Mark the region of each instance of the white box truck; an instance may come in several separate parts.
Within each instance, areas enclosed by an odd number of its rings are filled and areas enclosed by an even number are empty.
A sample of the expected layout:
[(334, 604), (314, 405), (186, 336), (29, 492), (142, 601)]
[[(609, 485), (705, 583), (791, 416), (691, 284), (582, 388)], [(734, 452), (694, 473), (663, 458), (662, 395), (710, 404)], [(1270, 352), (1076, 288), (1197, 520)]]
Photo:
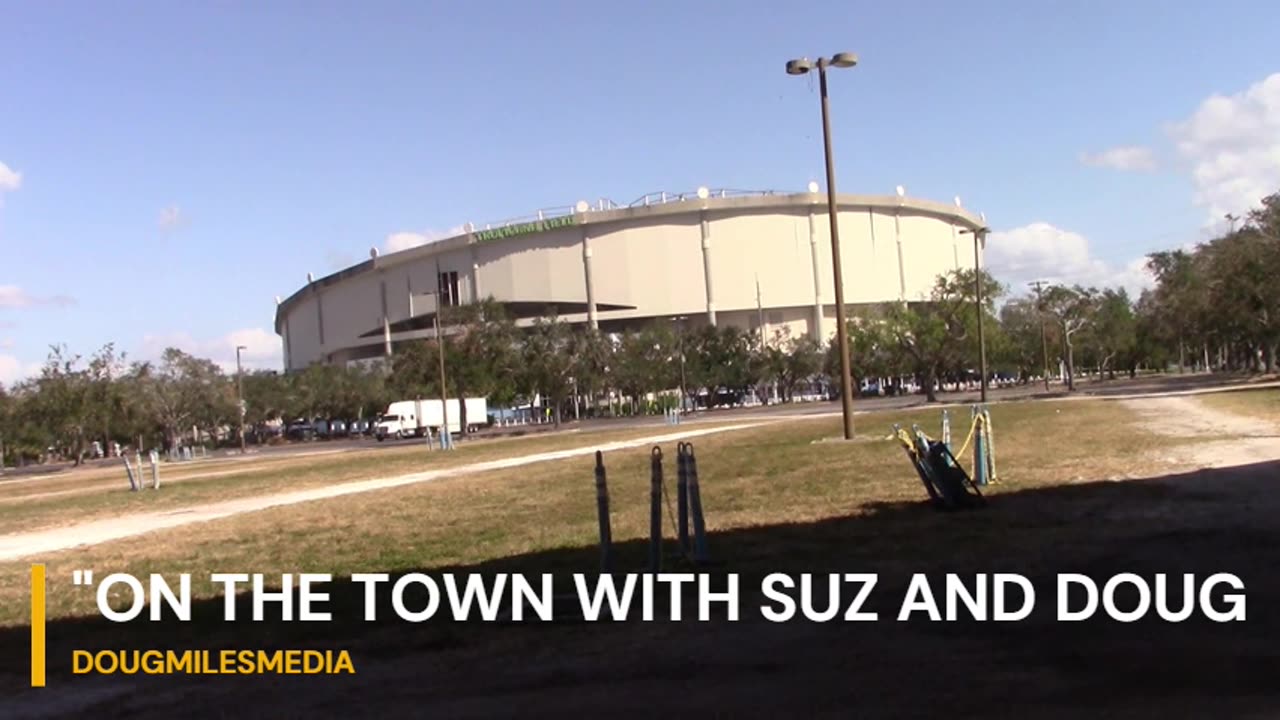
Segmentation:
[[(429, 400), (393, 401), (379, 419), (374, 431), (375, 437), (380, 441), (390, 438), (422, 437), (428, 429), (436, 436), (444, 422), (443, 406), (439, 399)], [(474, 429), (488, 423), (487, 400), (483, 398), (465, 398), (468, 428)], [(448, 399), (449, 429), (451, 433), (460, 433), (461, 414), (458, 399)]]

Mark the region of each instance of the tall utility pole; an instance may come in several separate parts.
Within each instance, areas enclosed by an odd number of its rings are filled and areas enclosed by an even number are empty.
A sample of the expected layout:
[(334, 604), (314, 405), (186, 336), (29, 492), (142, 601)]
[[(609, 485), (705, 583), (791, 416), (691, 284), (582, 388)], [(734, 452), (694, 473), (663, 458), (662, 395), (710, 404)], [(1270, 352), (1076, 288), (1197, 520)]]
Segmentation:
[(246, 349), (246, 346), (236, 346), (237, 382), (238, 407), (239, 415), (239, 436), (240, 450), (243, 455), (247, 452), (246, 448), (245, 427), (246, 408), (243, 390), (243, 374), (241, 360), (241, 352)]
[(985, 310), (982, 291), (981, 247), (985, 245), (985, 239), (990, 229), (984, 226), (973, 230), (961, 230), (961, 234), (972, 234), (974, 238), (974, 256), (975, 260), (974, 271), (975, 296), (977, 313), (977, 325), (980, 355), (979, 360), (981, 379), (980, 383), (981, 403), (987, 403), (988, 386), (984, 323)]
[(833, 262), (832, 262), (837, 329), (836, 337), (840, 352), (842, 413), (844, 439), (851, 440), (854, 436), (852, 395), (853, 386), (844, 301), (841, 258), (838, 225), (838, 212), (830, 126), (830, 117), (826, 71), (829, 66), (841, 68), (854, 67), (858, 57), (852, 53), (842, 52), (827, 58), (820, 57), (815, 63), (805, 58), (787, 61), (786, 72), (792, 75), (803, 75), (816, 67), (819, 73), (829, 217)]
[(1046, 393), (1049, 389), (1049, 368), (1047, 358), (1047, 338), (1044, 317), (1044, 313), (1042, 297), (1042, 288), (1045, 283), (1040, 279), (1028, 284), (1035, 288), (1037, 301), (1037, 315), (1039, 320), (1042, 345), (1043, 380)]
[[(441, 330), (440, 315), (443, 305), (444, 292), (443, 279), (438, 255), (435, 262), (437, 285), (435, 293), (435, 314), (433, 318), (433, 324), (437, 342), (437, 348), (439, 359), (439, 367), (442, 407), (442, 426), (440, 435), (441, 449), (452, 449), (452, 438), (449, 429), (447, 399), (447, 390), (445, 364), (445, 341)], [(464, 401), (460, 397), (460, 408)]]
[(439, 377), (441, 389), (442, 410), (441, 449), (452, 449), (452, 440), (449, 428), (449, 417), (447, 403), (447, 391), (445, 361), (445, 344), (439, 320), (439, 295), (437, 295), (437, 308), (433, 323), (437, 341), (437, 352), (439, 360)]

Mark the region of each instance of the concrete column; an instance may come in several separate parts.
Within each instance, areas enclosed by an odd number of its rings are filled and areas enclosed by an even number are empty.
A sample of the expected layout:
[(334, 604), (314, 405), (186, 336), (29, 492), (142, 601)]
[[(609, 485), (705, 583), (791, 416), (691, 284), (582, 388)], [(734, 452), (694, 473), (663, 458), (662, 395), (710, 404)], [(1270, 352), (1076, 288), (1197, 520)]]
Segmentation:
[(904, 258), (900, 228), (900, 209), (895, 212), (894, 218), (895, 238), (897, 251), (898, 269), (900, 284), (900, 300), (906, 302)]
[(317, 311), (318, 333), (319, 343), (322, 348), (325, 343), (325, 329), (323, 311), (322, 294), (316, 289), (315, 295)]
[(474, 243), (470, 246), (472, 302), (479, 302), (483, 297), (480, 286), (479, 275), (479, 265)]
[(384, 343), (384, 355), (388, 357), (392, 354), (388, 313), (388, 304), (386, 286), (386, 282), (383, 278), (380, 282), (381, 318), (383, 327)]
[(822, 301), (819, 248), (816, 219), (812, 205), (808, 217), (809, 239), (811, 250), (814, 296), (814, 338), (820, 342), (826, 341), (823, 326), (823, 305)]
[(594, 292), (592, 269), (591, 265), (592, 251), (587, 229), (583, 227), (582, 238), (582, 250), (585, 290), (589, 326), (593, 329), (598, 329), (598, 318)]
[(958, 228), (952, 223), (953, 248), (954, 266), (956, 270), (960, 270), (959, 249)]
[(701, 214), (701, 243), (704, 265), (706, 311), (708, 323), (713, 327), (717, 325), (714, 299), (711, 258), (711, 244), (709, 222), (704, 209)]

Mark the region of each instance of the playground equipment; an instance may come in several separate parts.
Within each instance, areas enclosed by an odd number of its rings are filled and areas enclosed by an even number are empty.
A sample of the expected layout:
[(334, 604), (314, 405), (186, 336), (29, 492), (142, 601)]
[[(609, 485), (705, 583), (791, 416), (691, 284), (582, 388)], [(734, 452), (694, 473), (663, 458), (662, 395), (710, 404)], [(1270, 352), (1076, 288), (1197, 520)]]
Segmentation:
[(141, 467), (139, 463), (138, 475), (136, 475), (133, 467), (126, 453), (121, 456), (128, 478), (130, 490), (135, 492), (141, 489)]
[[(691, 442), (677, 444), (677, 489), (678, 511), (674, 519), (679, 547), (679, 558), (696, 565), (711, 564), (699, 486), (696, 456)], [(650, 572), (661, 572), (665, 537), (663, 527), (664, 505), (669, 517), (671, 508), (666, 493), (663, 454), (660, 446), (654, 446), (650, 453), (650, 508), (648, 566)], [(595, 478), (602, 573), (613, 572), (612, 536), (607, 476), (602, 452), (597, 451), (595, 458)]]
[[(146, 477), (143, 464), (143, 454), (139, 451), (135, 452), (136, 465), (130, 461), (127, 453), (122, 452), (120, 456), (125, 468), (131, 491), (136, 492), (144, 489)], [(153, 489), (160, 489), (160, 472), (159, 467), (160, 455), (158, 451), (153, 449), (147, 455), (150, 466), (150, 472)]]
[[(933, 504), (940, 509), (952, 510), (979, 507), (986, 504), (979, 487), (999, 482), (996, 470), (991, 416), (988, 407), (975, 405), (970, 408), (971, 428), (959, 452), (952, 452), (950, 417), (948, 410), (942, 410), (942, 440), (933, 440), (914, 424), (910, 433), (897, 424), (893, 425), (893, 437), (901, 443), (918, 474)], [(971, 444), (974, 449), (972, 473), (967, 473), (957, 458), (964, 457)]]
[(149, 453), (149, 459), (153, 484), (153, 489), (159, 489), (160, 485), (159, 462), (159, 454), (157, 450), (153, 449)]

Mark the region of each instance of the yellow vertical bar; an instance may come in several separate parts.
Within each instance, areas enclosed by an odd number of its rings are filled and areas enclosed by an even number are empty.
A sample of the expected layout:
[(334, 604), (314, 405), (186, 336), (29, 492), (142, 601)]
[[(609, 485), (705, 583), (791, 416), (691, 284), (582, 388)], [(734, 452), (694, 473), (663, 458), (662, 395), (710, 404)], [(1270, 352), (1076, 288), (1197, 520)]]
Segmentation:
[(46, 657), (45, 637), (46, 611), (45, 565), (41, 564), (32, 564), (31, 570), (31, 687), (45, 687)]

